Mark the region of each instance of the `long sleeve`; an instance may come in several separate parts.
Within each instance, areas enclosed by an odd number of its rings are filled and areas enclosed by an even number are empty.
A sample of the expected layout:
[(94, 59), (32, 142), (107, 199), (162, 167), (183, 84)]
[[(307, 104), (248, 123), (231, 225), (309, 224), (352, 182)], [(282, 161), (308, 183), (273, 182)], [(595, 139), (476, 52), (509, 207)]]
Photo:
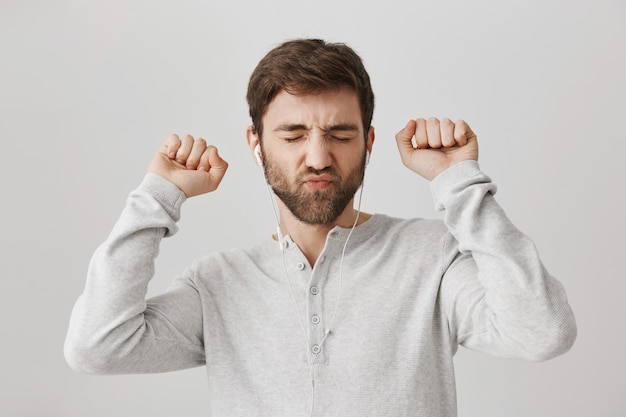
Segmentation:
[(176, 233), (181, 204), (185, 199), (184, 194), (168, 181), (154, 174), (148, 174), (140, 186), (130, 194), (126, 206), (108, 238), (95, 252), (90, 262), (85, 289), (76, 302), (71, 318), (64, 349), (66, 359), (73, 368), (87, 373), (104, 373), (159, 372), (196, 366), (204, 363), (200, 301), (191, 274), (178, 277), (166, 293), (146, 301), (148, 283), (154, 274), (154, 261), (158, 253), (161, 239)]
[(540, 259), (533, 242), (512, 224), (494, 198), (496, 188), (489, 178), (480, 171), (475, 161), (466, 161), (446, 170), (430, 183), (437, 209), (444, 210), (444, 221), (451, 235), (447, 243), (448, 259), (454, 258), (446, 267), (441, 286), (440, 296), (448, 317), (450, 330), (457, 343), (466, 347), (503, 357), (540, 361), (554, 357), (567, 351), (575, 340), (577, 331), (574, 317), (561, 284), (547, 272)]

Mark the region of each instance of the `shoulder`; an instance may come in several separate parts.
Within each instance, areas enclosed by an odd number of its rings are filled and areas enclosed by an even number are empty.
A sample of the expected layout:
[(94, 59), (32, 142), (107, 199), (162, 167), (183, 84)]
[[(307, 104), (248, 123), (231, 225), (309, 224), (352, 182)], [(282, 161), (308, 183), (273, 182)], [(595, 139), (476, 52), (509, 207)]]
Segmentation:
[(371, 219), (375, 221), (374, 228), (375, 233), (385, 235), (401, 236), (407, 239), (422, 239), (443, 238), (448, 234), (448, 230), (443, 221), (436, 219), (412, 218), (402, 218), (394, 217), (382, 214), (377, 214)]
[(226, 250), (222, 250), (209, 253), (197, 259), (193, 264), (193, 268), (200, 269), (210, 267), (214, 269), (219, 269), (223, 268), (230, 269), (244, 269), (248, 268), (252, 265), (258, 264), (272, 255), (272, 241), (268, 240), (256, 244), (248, 248), (234, 248)]
[(375, 234), (379, 241), (383, 241), (396, 252), (415, 255), (433, 261), (436, 259), (443, 264), (449, 263), (458, 253), (458, 245), (456, 240), (450, 232), (443, 221), (438, 219), (410, 218), (400, 218), (383, 215), (377, 215), (379, 224)]
[(213, 252), (196, 259), (191, 266), (192, 274), (196, 283), (200, 287), (214, 288), (241, 285), (248, 285), (255, 281), (263, 281), (277, 274), (276, 270), (280, 257), (280, 252), (276, 242), (269, 238), (248, 248), (236, 248)]

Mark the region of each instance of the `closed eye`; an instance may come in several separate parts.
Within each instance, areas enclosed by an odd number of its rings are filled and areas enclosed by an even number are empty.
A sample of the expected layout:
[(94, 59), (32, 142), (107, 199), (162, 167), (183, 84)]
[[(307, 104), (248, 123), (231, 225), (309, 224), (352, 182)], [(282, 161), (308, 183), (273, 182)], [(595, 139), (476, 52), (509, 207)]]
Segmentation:
[(354, 137), (350, 136), (345, 136), (331, 135), (330, 138), (337, 141), (343, 142), (351, 140)]
[(303, 138), (305, 136), (301, 135), (297, 135), (299, 136), (285, 137), (284, 136), (284, 140), (287, 142), (293, 142), (298, 141), (298, 140)]

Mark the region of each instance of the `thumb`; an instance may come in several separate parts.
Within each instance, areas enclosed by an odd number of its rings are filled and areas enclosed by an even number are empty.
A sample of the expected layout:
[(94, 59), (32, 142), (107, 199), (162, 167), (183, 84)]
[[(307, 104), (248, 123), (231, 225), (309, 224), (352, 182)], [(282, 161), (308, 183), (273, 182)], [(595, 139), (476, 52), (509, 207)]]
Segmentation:
[(208, 173), (211, 179), (214, 183), (216, 187), (221, 181), (224, 176), (226, 171), (228, 167), (228, 163), (223, 159), (219, 155), (217, 148), (211, 146), (208, 150), (208, 159), (210, 167)]
[(415, 149), (413, 145), (412, 140), (415, 134), (417, 123), (412, 118), (405, 126), (403, 129), (398, 132), (395, 136), (398, 148), (400, 152), (401, 156)]

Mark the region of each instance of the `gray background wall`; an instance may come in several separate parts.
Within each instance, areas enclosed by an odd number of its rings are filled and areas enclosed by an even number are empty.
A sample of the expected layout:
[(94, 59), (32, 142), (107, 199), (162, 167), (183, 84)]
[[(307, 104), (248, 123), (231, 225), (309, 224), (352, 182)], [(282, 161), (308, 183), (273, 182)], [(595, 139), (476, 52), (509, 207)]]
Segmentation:
[(190, 133), (208, 138), (231, 164), (218, 192), (186, 202), (178, 236), (165, 242), (150, 293), (162, 291), (171, 277), (196, 257), (209, 251), (250, 245), (274, 230), (273, 220), (262, 178), (245, 145), (244, 130), (249, 122), (244, 98), (247, 79), (257, 61), (274, 45), (291, 37), (312, 36), (347, 42), (363, 55), (378, 98), (375, 119), (377, 138), (366, 180), (363, 209), (400, 216), (436, 217), (426, 182), (401, 166), (393, 136), (411, 116), (465, 118), (479, 135), (481, 167), (499, 184), (498, 198), (516, 224), (536, 241), (546, 265), (565, 285), (579, 324), (579, 338), (572, 350), (560, 358), (539, 364), (493, 358), (463, 349), (456, 356), (460, 416), (625, 416), (625, 269), (619, 266), (624, 257), (625, 212), (624, 195), (626, 120), (626, 6), (624, 1), (386, 1), (374, 2), (330, 0), (202, 1), (1, 1), (0, 6), (0, 108), (2, 212), (0, 279), (1, 361), (0, 415), (7, 416), (208, 416), (204, 369), (194, 369), (171, 374), (97, 377), (75, 373), (64, 364), (62, 346), (72, 304), (82, 289), (89, 256), (110, 230), (129, 192), (140, 182), (149, 161), (169, 132)]

